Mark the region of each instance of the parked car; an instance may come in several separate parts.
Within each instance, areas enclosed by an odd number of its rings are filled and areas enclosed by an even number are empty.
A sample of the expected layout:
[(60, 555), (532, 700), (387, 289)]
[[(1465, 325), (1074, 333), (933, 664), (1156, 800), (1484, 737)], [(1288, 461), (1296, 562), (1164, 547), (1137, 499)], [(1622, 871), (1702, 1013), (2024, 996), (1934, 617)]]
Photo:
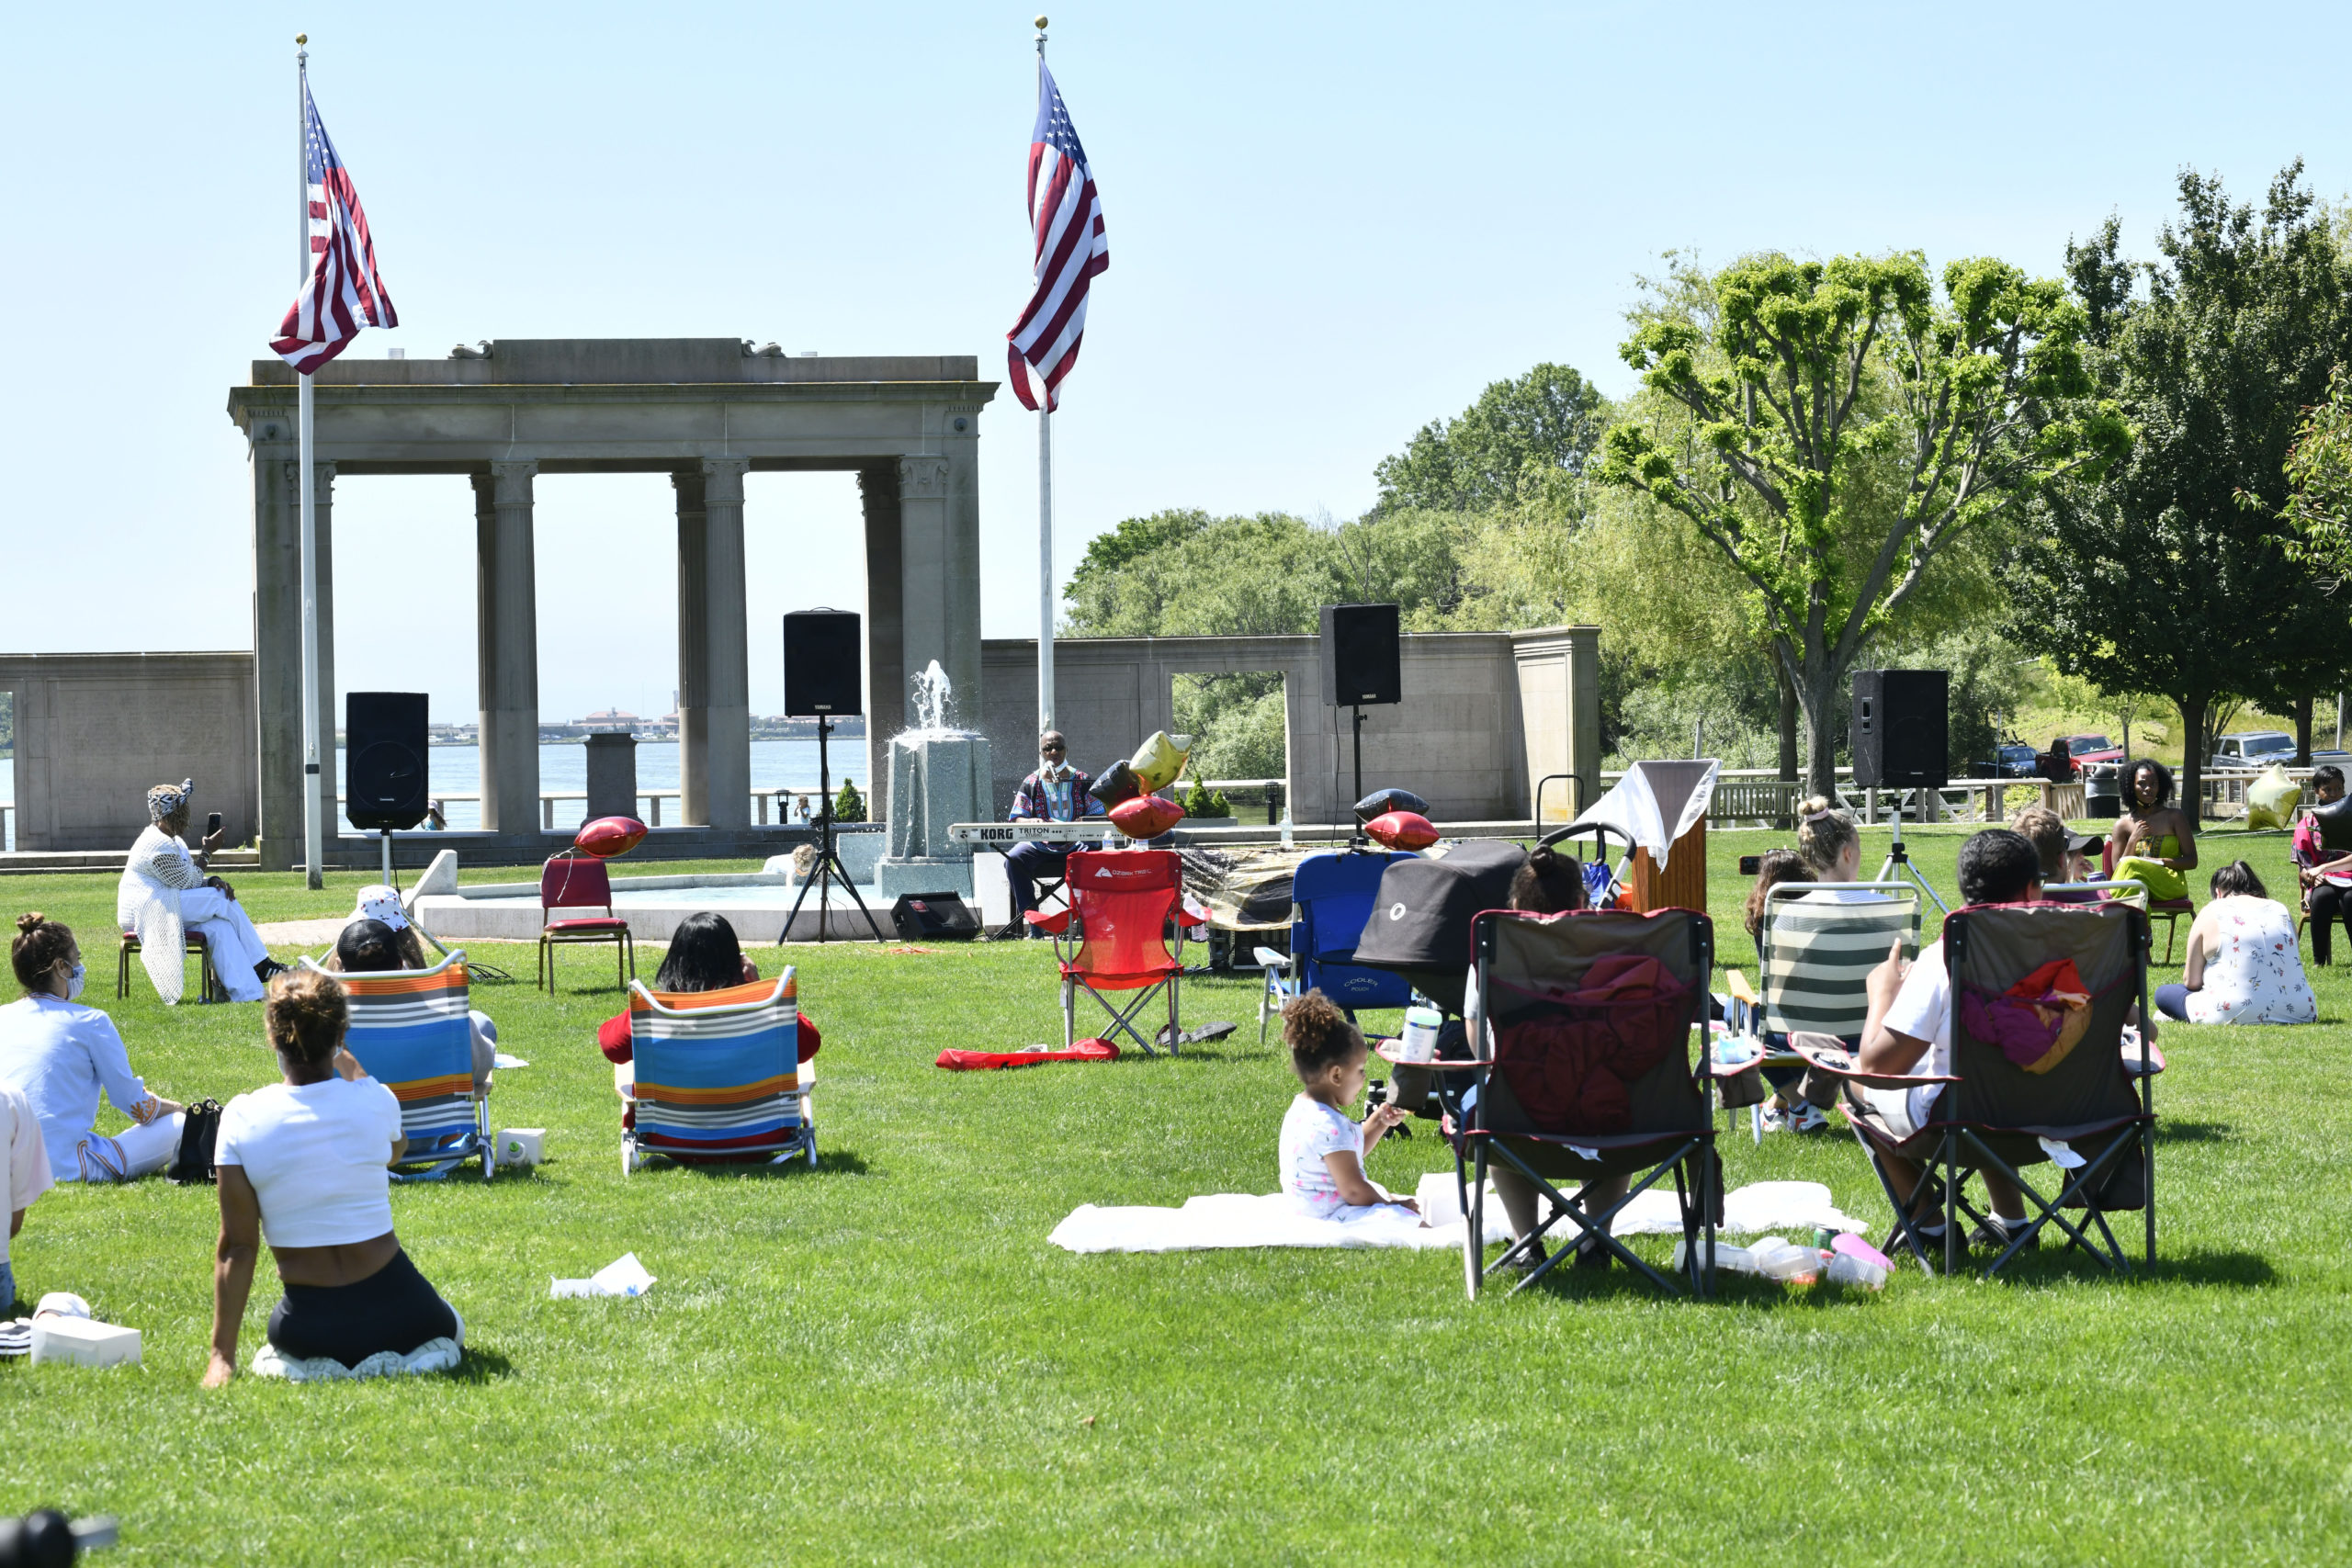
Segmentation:
[(2018, 778), (2030, 778), (2037, 775), (2037, 754), (2031, 745), (2021, 742), (2009, 742), (1997, 747), (1994, 761), (1996, 776)]
[(2216, 771), (2260, 770), (2274, 763), (2291, 762), (2296, 747), (2293, 735), (2273, 729), (2231, 733), (2218, 739), (2209, 766)]
[(2085, 766), (2098, 763), (2121, 761), (2123, 751), (2103, 734), (2083, 733), (2058, 738), (2053, 743), (2052, 752), (2062, 748), (2066, 756), (2068, 774), (2075, 779), (2083, 779)]

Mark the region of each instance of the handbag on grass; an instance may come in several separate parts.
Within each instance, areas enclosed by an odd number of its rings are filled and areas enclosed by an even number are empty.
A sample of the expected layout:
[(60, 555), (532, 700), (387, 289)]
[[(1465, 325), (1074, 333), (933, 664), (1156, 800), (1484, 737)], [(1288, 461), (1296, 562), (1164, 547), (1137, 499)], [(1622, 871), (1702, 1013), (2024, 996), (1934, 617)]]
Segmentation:
[(222, 1108), (217, 1100), (209, 1098), (186, 1106), (181, 1140), (177, 1149), (166, 1170), (168, 1179), (176, 1184), (208, 1184), (215, 1181), (214, 1158), (217, 1136)]

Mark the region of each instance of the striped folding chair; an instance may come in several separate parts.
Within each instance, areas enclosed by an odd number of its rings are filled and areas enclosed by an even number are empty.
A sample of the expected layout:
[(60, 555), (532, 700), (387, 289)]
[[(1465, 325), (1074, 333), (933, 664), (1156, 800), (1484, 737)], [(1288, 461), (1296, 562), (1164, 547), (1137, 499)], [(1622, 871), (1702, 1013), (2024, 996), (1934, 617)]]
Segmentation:
[[(334, 974), (345, 994), (349, 1021), (345, 1045), (370, 1076), (391, 1089), (401, 1105), (406, 1150), (391, 1179), (402, 1181), (440, 1179), (469, 1158), (480, 1158), (483, 1180), (491, 1180), (495, 1161), (485, 1100), (474, 1092), (467, 963), (460, 948), (431, 970)], [(320, 968), (305, 957), (303, 966)]]
[[(1920, 892), (1910, 883), (1890, 881), (1845, 884), (1782, 883), (1769, 889), (1758, 942), (1760, 995), (1736, 971), (1727, 976), (1730, 1033), (1752, 1039), (1761, 1049), (1760, 1066), (1802, 1069), (1806, 1062), (1790, 1048), (1789, 1036), (1801, 1032), (1831, 1036), (1858, 1050), (1868, 1013), (1867, 977), (1898, 939), (1907, 958), (1919, 951)], [(1760, 1101), (1750, 1108), (1752, 1140), (1760, 1142), (1763, 1107)]]
[(812, 1168), (818, 1161), (806, 1077), (797, 1056), (797, 970), (787, 967), (779, 978), (701, 993), (654, 993), (632, 979), (629, 989), (634, 1082), (628, 1091), (634, 1124), (623, 1131), (622, 1172), (631, 1174), (655, 1156), (692, 1164), (748, 1163), (768, 1156), (764, 1163), (780, 1166), (803, 1154)]

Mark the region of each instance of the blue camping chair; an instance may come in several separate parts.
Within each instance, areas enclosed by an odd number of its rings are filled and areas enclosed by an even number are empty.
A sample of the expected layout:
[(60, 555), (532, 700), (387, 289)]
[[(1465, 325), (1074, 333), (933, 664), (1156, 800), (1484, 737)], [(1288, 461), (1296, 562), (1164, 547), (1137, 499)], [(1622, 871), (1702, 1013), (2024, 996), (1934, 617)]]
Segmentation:
[(1294, 876), (1294, 919), (1288, 957), (1260, 945), (1253, 954), (1265, 973), (1258, 1015), (1262, 1046), (1269, 1019), (1287, 1001), (1317, 988), (1353, 1017), (1357, 1009), (1403, 1009), (1412, 1004), (1410, 982), (1395, 973), (1353, 964), (1354, 951), (1371, 914), (1382, 874), (1392, 863), (1419, 858), (1409, 852), (1318, 853), (1301, 862)]

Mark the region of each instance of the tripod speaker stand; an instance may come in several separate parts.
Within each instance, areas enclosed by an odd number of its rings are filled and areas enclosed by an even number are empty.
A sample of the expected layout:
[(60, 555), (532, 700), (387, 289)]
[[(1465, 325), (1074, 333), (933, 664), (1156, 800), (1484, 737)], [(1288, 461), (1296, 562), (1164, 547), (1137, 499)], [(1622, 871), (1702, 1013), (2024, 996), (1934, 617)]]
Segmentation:
[(819, 733), (820, 752), (820, 856), (810, 879), (804, 882), (779, 936), (779, 946), (790, 938), (792, 927), (812, 886), (818, 890), (820, 901), (820, 927), (817, 940), (821, 943), (829, 941), (830, 889), (836, 877), (865, 919), (877, 944), (884, 942), (880, 928), (840, 861), (835, 845), (833, 796), (831, 793), (828, 743), (831, 720), (820, 714)]

